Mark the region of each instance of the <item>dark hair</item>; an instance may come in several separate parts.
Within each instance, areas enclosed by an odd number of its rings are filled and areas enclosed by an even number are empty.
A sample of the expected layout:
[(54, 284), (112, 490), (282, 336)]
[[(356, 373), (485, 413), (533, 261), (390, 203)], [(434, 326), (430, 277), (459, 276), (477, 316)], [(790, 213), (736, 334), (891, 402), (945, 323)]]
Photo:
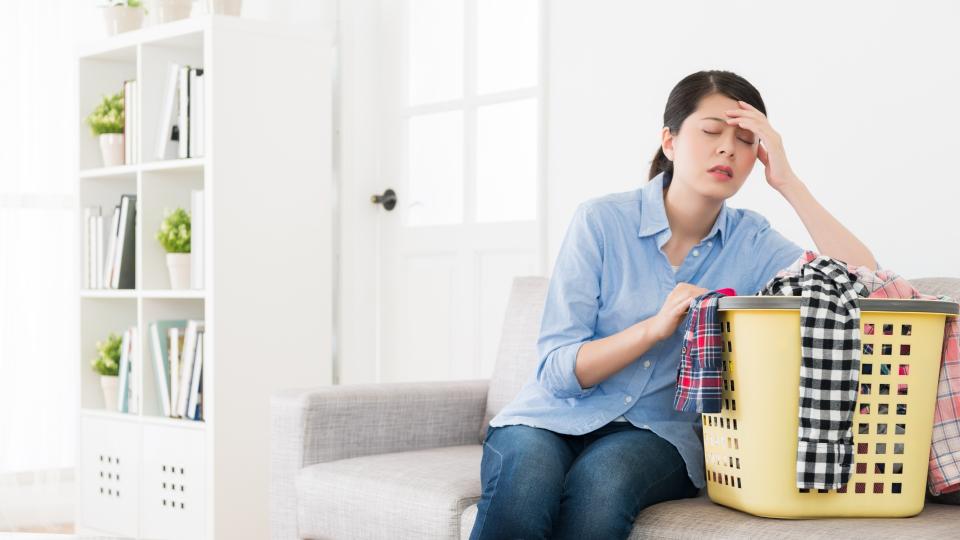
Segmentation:
[[(670, 92), (664, 112), (663, 127), (669, 127), (671, 133), (676, 135), (685, 119), (696, 110), (702, 98), (717, 93), (722, 94), (732, 99), (746, 102), (766, 114), (765, 106), (758, 90), (744, 78), (732, 72), (720, 70), (698, 71), (683, 78)], [(648, 179), (652, 179), (663, 170), (672, 173), (674, 163), (666, 157), (661, 146), (657, 151), (651, 165)]]

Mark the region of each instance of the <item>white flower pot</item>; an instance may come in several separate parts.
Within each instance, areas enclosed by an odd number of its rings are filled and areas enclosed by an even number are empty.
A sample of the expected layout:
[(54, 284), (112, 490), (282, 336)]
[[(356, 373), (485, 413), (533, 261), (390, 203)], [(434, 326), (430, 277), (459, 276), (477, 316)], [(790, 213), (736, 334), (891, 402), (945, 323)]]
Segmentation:
[(190, 253), (167, 253), (166, 257), (171, 286), (172, 289), (190, 289)]
[(192, 0), (152, 0), (149, 4), (150, 17), (156, 23), (165, 23), (190, 17), (193, 4)]
[(241, 0), (204, 0), (203, 4), (206, 13), (219, 14), (234, 16), (240, 16), (241, 12)]
[(141, 7), (130, 7), (122, 5), (118, 6), (106, 6), (102, 8), (107, 34), (112, 35), (141, 28), (144, 16), (144, 9)]
[(104, 393), (105, 409), (109, 411), (117, 411), (118, 383), (118, 376), (101, 375), (100, 378), (101, 387)]
[(99, 134), (99, 141), (104, 167), (116, 166), (124, 164), (124, 135), (120, 133)]

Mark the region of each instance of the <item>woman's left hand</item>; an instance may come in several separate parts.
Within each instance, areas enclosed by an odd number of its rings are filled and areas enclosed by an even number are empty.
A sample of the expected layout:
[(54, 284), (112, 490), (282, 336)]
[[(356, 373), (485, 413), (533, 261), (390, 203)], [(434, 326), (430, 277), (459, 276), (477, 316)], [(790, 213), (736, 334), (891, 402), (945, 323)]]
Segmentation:
[(746, 102), (738, 101), (739, 109), (724, 111), (730, 118), (726, 119), (727, 124), (739, 126), (752, 132), (760, 139), (757, 148), (757, 156), (765, 168), (765, 173), (768, 184), (779, 191), (799, 180), (788, 163), (779, 133), (774, 130), (763, 113)]

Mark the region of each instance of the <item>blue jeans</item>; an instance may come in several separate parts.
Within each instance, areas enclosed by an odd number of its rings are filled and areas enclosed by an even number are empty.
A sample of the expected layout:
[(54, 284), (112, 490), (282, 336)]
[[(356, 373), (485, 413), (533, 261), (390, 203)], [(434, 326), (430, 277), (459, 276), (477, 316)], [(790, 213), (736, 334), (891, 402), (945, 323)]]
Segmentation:
[(662, 501), (693, 497), (699, 492), (687, 475), (685, 463), (674, 446), (651, 431), (635, 427), (630, 422), (612, 422), (585, 435), (567, 435), (523, 425), (489, 427), (484, 443), (481, 465), (482, 494), (470, 540), (508, 538), (603, 539), (628, 538), (637, 515), (645, 507)]

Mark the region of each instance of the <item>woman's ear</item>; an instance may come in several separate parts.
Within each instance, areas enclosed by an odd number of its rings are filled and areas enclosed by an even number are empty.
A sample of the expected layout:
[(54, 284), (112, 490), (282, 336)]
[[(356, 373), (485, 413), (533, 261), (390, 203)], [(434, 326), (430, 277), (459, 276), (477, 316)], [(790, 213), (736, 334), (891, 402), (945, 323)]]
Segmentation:
[(661, 145), (664, 155), (672, 162), (674, 158), (674, 145), (673, 147), (674, 139), (672, 134), (670, 131), (669, 127), (663, 127), (661, 135), (662, 137), (662, 141)]

